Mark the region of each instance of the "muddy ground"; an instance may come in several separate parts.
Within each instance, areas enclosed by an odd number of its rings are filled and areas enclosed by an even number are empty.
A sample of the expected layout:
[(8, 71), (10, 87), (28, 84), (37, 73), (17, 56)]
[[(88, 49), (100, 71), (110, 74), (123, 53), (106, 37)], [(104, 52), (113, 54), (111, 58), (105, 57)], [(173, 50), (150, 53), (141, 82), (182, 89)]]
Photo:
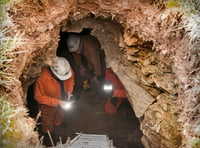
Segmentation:
[[(65, 112), (65, 117), (63, 123), (66, 127), (59, 127), (55, 129), (55, 134), (62, 137), (62, 141), (65, 142), (68, 137), (74, 138), (77, 132), (80, 132), (88, 134), (103, 134), (108, 135), (111, 140), (113, 140), (114, 145), (118, 148), (141, 148), (143, 147), (140, 141), (142, 134), (139, 128), (139, 122), (134, 113), (128, 101), (123, 103), (116, 114), (112, 115), (105, 113), (104, 109), (104, 105), (106, 101), (106, 99), (103, 95), (98, 92), (99, 90), (98, 88), (94, 88), (89, 90), (79, 92), (79, 97), (71, 109)], [(28, 106), (30, 110), (30, 116), (35, 117), (37, 112), (37, 108), (36, 104), (34, 100), (30, 100), (32, 93), (32, 87), (30, 87), (28, 95), (30, 99), (28, 100), (29, 104)], [(37, 128), (41, 129), (40, 128), (40, 124)], [(77, 91), (74, 95), (76, 96)], [(39, 132), (40, 134), (40, 129)]]

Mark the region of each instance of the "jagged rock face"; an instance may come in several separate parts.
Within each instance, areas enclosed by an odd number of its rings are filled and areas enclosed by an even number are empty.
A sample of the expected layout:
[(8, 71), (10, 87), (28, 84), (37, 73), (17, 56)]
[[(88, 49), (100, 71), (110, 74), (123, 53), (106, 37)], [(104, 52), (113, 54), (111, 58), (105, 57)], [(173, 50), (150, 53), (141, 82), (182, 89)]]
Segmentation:
[[(143, 132), (144, 136), (142, 137), (142, 141), (145, 147), (153, 147), (157, 148), (164, 147), (171, 147), (178, 148), (181, 143), (182, 139), (180, 135), (179, 130), (181, 130), (178, 124), (176, 124), (177, 122), (177, 117), (178, 111), (175, 104), (176, 99), (174, 96), (170, 96), (162, 93), (157, 98), (157, 102), (150, 106), (146, 112), (145, 113), (145, 117), (142, 123), (141, 128)], [(160, 141), (159, 142), (159, 143), (156, 142)], [(157, 143), (156, 145), (154, 144)]]
[[(141, 129), (144, 135), (142, 141), (145, 147), (179, 147), (181, 144), (181, 127), (178, 122), (178, 118), (179, 112), (176, 107), (177, 103), (179, 88), (179, 78), (176, 77), (176, 70), (174, 66), (175, 51), (184, 48), (186, 40), (183, 30), (178, 30), (172, 31), (174, 25), (178, 24), (180, 19), (178, 15), (166, 11), (162, 5), (145, 0), (126, 1), (122, 0), (113, 1), (109, 0), (84, 0), (72, 1), (62, 0), (56, 1), (47, 1), (38, 3), (34, 1), (28, 1), (17, 4), (9, 11), (19, 29), (24, 31), (27, 42), (21, 50), (26, 51), (18, 60), (17, 66), (19, 71), (16, 75), (20, 78), (24, 92), (24, 98), (28, 86), (40, 73), (40, 68), (46, 64), (51, 64), (51, 59), (56, 55), (56, 51), (58, 44), (60, 31), (73, 32), (81, 32), (83, 28), (92, 28), (91, 34), (96, 37), (100, 41), (102, 50), (104, 50), (106, 55), (109, 59), (109, 63), (122, 82), (127, 92), (128, 98), (136, 115), (141, 120)], [(28, 5), (34, 7), (23, 7)]]

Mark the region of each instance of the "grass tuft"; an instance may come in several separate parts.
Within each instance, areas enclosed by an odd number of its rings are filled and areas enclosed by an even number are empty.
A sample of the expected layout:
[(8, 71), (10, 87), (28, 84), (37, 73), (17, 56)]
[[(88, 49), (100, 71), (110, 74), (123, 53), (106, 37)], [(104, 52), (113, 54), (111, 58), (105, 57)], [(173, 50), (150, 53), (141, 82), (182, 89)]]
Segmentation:
[(190, 140), (190, 142), (192, 146), (192, 148), (199, 148), (200, 146), (200, 138), (195, 137), (191, 137)]
[[(30, 139), (37, 136), (35, 132), (33, 132), (34, 126), (35, 126), (35, 122), (31, 121), (27, 118), (23, 118), (26, 116), (28, 116), (27, 114), (27, 110), (23, 107), (16, 106), (12, 104), (8, 101), (10, 97), (9, 95), (5, 95), (0, 97), (0, 119), (1, 123), (0, 130), (0, 143), (1, 147), (9, 147), (13, 148), (18, 147), (28, 147), (32, 146), (28, 143), (27, 144), (27, 139)], [(25, 123), (29, 122), (28, 127)]]
[(172, 8), (179, 12), (183, 14), (183, 26), (186, 30), (186, 33), (187, 31), (190, 38), (190, 42), (198, 41), (200, 38), (200, 5), (200, 1), (198, 0), (168, 0), (166, 3), (167, 8)]
[[(198, 106), (199, 108), (198, 101), (197, 102), (200, 93), (199, 84), (199, 71), (198, 64), (196, 68), (195, 66), (193, 70), (188, 75), (188, 77), (193, 77), (189, 79), (192, 81), (188, 82), (192, 86), (193, 86), (190, 90), (190, 95), (185, 97), (183, 102), (187, 102), (184, 104), (184, 108), (182, 111), (182, 117), (180, 117), (183, 123), (183, 134), (185, 138), (184, 142), (182, 143), (188, 147), (196, 148), (200, 148), (200, 138), (199, 140), (200, 133), (200, 129), (198, 111)], [(200, 1), (198, 0), (168, 0), (166, 6), (169, 8), (173, 9), (178, 12), (181, 13), (182, 17), (182, 28), (184, 28), (189, 38), (188, 47), (188, 52), (191, 54), (197, 54), (196, 59), (193, 59), (193, 61), (199, 61), (198, 56), (198, 54), (200, 50), (199, 46), (200, 42)], [(197, 73), (196, 77), (195, 75), (191, 76), (193, 72)]]
[(34, 131), (35, 123), (32, 119), (28, 117), (27, 113), (27, 109), (22, 106), (16, 105), (11, 101), (17, 99), (12, 97), (11, 96), (11, 92), (16, 89), (15, 83), (16, 81), (15, 75), (16, 71), (15, 62), (16, 57), (21, 53), (20, 48), (27, 41), (23, 37), (23, 33), (19, 32), (13, 32), (14, 26), (12, 23), (12, 19), (8, 16), (7, 10), (12, 2), (16, 2), (16, 0), (0, 0), (0, 147), (4, 148), (18, 148), (35, 147), (36, 144), (38, 148), (41, 147), (37, 137), (37, 133)]

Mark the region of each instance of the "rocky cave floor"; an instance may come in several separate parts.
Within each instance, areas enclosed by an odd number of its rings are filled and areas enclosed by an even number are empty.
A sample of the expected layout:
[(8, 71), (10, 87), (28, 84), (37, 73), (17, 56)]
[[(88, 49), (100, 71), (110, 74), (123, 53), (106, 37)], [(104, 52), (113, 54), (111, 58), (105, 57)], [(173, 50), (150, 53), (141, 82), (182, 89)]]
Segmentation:
[[(142, 132), (140, 130), (140, 126), (139, 122), (134, 113), (128, 101), (121, 104), (120, 108), (116, 114), (112, 115), (105, 113), (104, 109), (104, 105), (107, 100), (103, 94), (99, 90), (99, 86), (92, 86), (93, 88), (86, 90), (80, 88), (75, 90), (74, 96), (78, 97), (73, 107), (69, 110), (65, 112), (65, 117), (63, 121), (65, 127), (59, 127), (55, 128), (55, 135), (62, 137), (62, 142), (65, 143), (68, 136), (72, 139), (75, 137), (77, 132), (80, 132), (86, 134), (100, 134), (107, 135), (110, 140), (113, 140), (114, 146), (118, 148), (143, 148), (140, 140), (142, 136)], [(28, 107), (30, 111), (30, 116), (36, 117), (37, 111), (37, 105), (33, 98), (33, 88), (31, 84), (28, 93)], [(40, 123), (37, 128), (40, 135)], [(77, 77), (80, 78), (82, 77)]]

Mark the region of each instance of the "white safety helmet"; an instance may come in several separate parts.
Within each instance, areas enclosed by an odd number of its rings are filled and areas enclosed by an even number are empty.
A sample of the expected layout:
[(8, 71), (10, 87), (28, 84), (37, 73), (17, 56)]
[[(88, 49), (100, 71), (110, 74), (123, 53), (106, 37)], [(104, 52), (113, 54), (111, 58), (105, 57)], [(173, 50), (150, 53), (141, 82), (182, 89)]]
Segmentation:
[(67, 45), (70, 52), (74, 52), (77, 51), (80, 45), (80, 36), (78, 35), (69, 35), (67, 39)]
[(51, 71), (61, 80), (65, 80), (69, 79), (72, 75), (72, 73), (70, 69), (70, 65), (68, 61), (63, 57), (59, 57), (57, 58), (57, 62), (54, 66), (50, 66)]

